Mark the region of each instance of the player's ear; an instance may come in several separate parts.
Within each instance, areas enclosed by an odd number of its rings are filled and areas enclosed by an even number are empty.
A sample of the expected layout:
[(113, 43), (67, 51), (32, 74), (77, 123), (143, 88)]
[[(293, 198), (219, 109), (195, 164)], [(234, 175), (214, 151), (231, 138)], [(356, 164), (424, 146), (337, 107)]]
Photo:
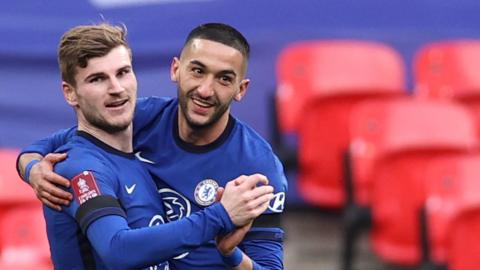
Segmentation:
[(234, 100), (237, 101), (241, 101), (241, 100), (245, 95), (249, 85), (250, 81), (249, 79), (243, 79), (240, 84), (239, 86), (239, 90), (234, 97)]
[(178, 82), (178, 76), (180, 66), (180, 62), (179, 58), (175, 57), (172, 60), (171, 64), (170, 73), (171, 80), (175, 82)]
[(73, 107), (78, 105), (78, 102), (76, 93), (74, 87), (72, 86), (68, 83), (64, 81), (62, 81), (62, 88), (65, 100), (66, 100), (69, 105)]

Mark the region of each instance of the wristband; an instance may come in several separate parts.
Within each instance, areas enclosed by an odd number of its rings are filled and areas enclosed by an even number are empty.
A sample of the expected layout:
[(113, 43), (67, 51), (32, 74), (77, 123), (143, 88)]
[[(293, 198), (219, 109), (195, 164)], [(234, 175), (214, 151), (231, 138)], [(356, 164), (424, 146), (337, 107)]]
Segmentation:
[(25, 169), (24, 180), (26, 182), (29, 184), (29, 180), (30, 172), (32, 167), (39, 162), (41, 161), (39, 160), (33, 159), (35, 160), (31, 160), (27, 165)]
[(243, 253), (237, 246), (234, 251), (231, 255), (227, 256), (223, 256), (222, 254), (222, 259), (224, 263), (228, 266), (233, 268), (236, 267), (242, 262), (243, 258)]

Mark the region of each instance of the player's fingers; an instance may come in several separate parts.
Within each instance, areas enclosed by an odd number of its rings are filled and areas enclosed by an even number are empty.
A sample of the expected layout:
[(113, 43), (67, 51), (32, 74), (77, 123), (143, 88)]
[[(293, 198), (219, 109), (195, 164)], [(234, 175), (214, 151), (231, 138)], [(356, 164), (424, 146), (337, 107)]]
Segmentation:
[(50, 202), (52, 204), (60, 206), (63, 205), (68, 206), (69, 202), (70, 201), (60, 199), (57, 197), (55, 197), (50, 194), (46, 193), (42, 193), (42, 197), (46, 200)]
[(267, 202), (261, 205), (256, 209), (257, 213), (256, 214), (260, 215), (264, 213), (268, 208), (269, 204), (269, 202)]
[(246, 175), (242, 175), (240, 176), (235, 179), (234, 178), (234, 182), (236, 186), (240, 185), (246, 181), (247, 180), (247, 176)]
[(259, 180), (255, 177), (250, 176), (246, 176), (243, 182), (237, 185), (238, 186), (246, 190), (247, 190), (251, 189), (255, 187)]
[(67, 205), (72, 198), (72, 194), (56, 186), (51, 184), (52, 183), (45, 182), (45, 184), (40, 188), (42, 197), (47, 197), (48, 200), (51, 197), (57, 198), (58, 200), (67, 201)]
[(44, 160), (50, 162), (48, 163), (54, 164), (63, 160), (67, 157), (67, 154), (65, 153), (49, 153), (51, 154), (47, 154), (44, 158)]
[(58, 174), (54, 172), (49, 172), (51, 173), (47, 173), (45, 177), (47, 181), (55, 184), (63, 186), (67, 188), (70, 186), (70, 181)]
[(62, 199), (59, 197), (53, 195), (49, 193), (48, 193), (44, 195), (47, 200), (54, 204), (59, 205), (63, 205), (68, 206), (70, 202), (69, 200)]
[(58, 189), (55, 189), (50, 192), (48, 196), (49, 200), (55, 203), (65, 205), (69, 205), (70, 201), (72, 200), (72, 196), (70, 193), (63, 191), (63, 190), (59, 192)]
[(266, 210), (265, 205), (268, 207), (268, 205), (271, 199), (273, 199), (274, 195), (270, 193), (263, 195), (253, 200), (248, 203), (251, 209), (256, 209), (261, 208), (265, 210)]
[(215, 201), (218, 202), (220, 201), (223, 195), (225, 189), (222, 187), (218, 187), (220, 188), (217, 188)]
[(254, 199), (255, 198), (259, 197), (266, 194), (272, 194), (274, 190), (275, 189), (271, 186), (270, 186), (266, 185), (268, 186), (263, 186), (257, 187), (248, 192), (251, 194), (249, 194), (250, 198)]
[(56, 204), (53, 203), (44, 198), (42, 198), (41, 201), (42, 203), (50, 208), (51, 208), (57, 211), (61, 211), (62, 210), (60, 205)]
[(270, 200), (268, 200), (264, 202), (259, 204), (256, 208), (252, 211), (255, 217), (257, 217), (266, 211), (269, 205)]
[(269, 182), (267, 177), (266, 176), (262, 174), (257, 173), (250, 176), (253, 177), (258, 178), (258, 180), (257, 184), (261, 184), (268, 185)]
[(256, 187), (258, 183), (262, 184), (266, 182), (264, 181), (268, 182), (268, 181), (264, 175), (259, 174), (255, 174), (253, 175), (247, 176), (246, 180), (239, 186), (241, 186), (248, 189), (252, 189)]

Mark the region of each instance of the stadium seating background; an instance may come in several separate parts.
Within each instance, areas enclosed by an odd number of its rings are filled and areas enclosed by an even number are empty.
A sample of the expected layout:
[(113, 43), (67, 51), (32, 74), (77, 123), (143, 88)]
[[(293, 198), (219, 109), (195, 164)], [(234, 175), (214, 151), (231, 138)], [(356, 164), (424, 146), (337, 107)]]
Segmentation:
[(56, 60), (56, 48), (61, 34), (72, 26), (97, 22), (104, 20), (114, 23), (125, 23), (129, 30), (129, 39), (134, 52), (134, 62), (139, 84), (139, 96), (157, 95), (162, 96), (173, 96), (176, 92), (175, 85), (170, 82), (168, 73), (172, 56), (177, 55), (188, 32), (196, 25), (206, 22), (227, 22), (242, 31), (253, 46), (248, 74), (252, 82), (246, 98), (240, 103), (234, 105), (234, 112), (239, 118), (253, 126), (259, 133), (269, 139), (268, 97), (275, 89), (275, 64), (278, 53), (291, 42), (312, 39), (358, 39), (385, 42), (401, 53), (407, 66), (408, 88), (413, 89), (411, 62), (416, 51), (427, 42), (458, 38), (480, 38), (480, 2), (476, 0), (451, 1), (447, 0), (364, 0), (360, 1), (346, 0), (263, 0), (224, 1), (218, 0), (110, 0), (71, 1), (51, 0), (36, 1), (19, 0), (0, 2), (0, 148), (20, 148), (61, 128), (68, 127), (75, 123), (74, 114), (66, 104), (60, 91), (60, 80)]

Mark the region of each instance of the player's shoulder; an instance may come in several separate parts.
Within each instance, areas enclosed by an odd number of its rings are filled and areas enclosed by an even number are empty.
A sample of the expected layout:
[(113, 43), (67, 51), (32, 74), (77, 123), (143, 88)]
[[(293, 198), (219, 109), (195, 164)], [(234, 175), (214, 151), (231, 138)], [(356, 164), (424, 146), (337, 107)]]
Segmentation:
[(274, 186), (276, 190), (282, 190), (286, 189), (287, 183), (282, 164), (274, 152), (270, 144), (250, 126), (237, 119), (236, 120), (236, 128), (237, 136), (244, 146), (246, 150), (241, 152), (247, 153), (241, 158), (245, 161), (244, 164), (249, 167), (249, 171), (255, 171), (266, 175), (270, 178), (270, 183)]
[(70, 178), (82, 172), (87, 171), (104, 171), (109, 170), (108, 165), (108, 161), (102, 153), (97, 149), (93, 146), (78, 139), (74, 137), (66, 144), (57, 149), (56, 152), (63, 153), (67, 153), (67, 158), (63, 161), (56, 164), (55, 168), (55, 172), (60, 174), (65, 177)]
[(149, 97), (142, 97), (137, 99), (134, 117), (133, 121), (134, 133), (134, 137), (136, 137), (137, 132), (145, 130), (145, 129), (150, 130), (151, 128), (155, 128), (159, 126), (158, 123), (164, 123), (166, 117), (170, 117), (175, 110), (178, 104), (176, 98), (162, 97), (158, 97), (153, 96)]
[(270, 144), (258, 133), (251, 127), (247, 124), (235, 118), (236, 122), (235, 130), (237, 143), (242, 144), (246, 151), (242, 151), (247, 154), (245, 154), (244, 159), (248, 161), (248, 163), (259, 168), (263, 170), (270, 168), (270, 169), (283, 174), (283, 166), (278, 158), (274, 152)]
[(240, 139), (241, 138), (244, 143), (250, 147), (254, 147), (259, 150), (261, 150), (265, 155), (270, 156), (275, 156), (271, 146), (266, 139), (261, 136), (257, 131), (246, 123), (242, 121), (237, 118), (234, 118), (235, 122), (235, 131)]
[(148, 96), (150, 97), (141, 97), (137, 98), (136, 111), (138, 112), (147, 111), (145, 112), (150, 112), (153, 110), (162, 110), (174, 105), (176, 105), (176, 98), (168, 97)]

